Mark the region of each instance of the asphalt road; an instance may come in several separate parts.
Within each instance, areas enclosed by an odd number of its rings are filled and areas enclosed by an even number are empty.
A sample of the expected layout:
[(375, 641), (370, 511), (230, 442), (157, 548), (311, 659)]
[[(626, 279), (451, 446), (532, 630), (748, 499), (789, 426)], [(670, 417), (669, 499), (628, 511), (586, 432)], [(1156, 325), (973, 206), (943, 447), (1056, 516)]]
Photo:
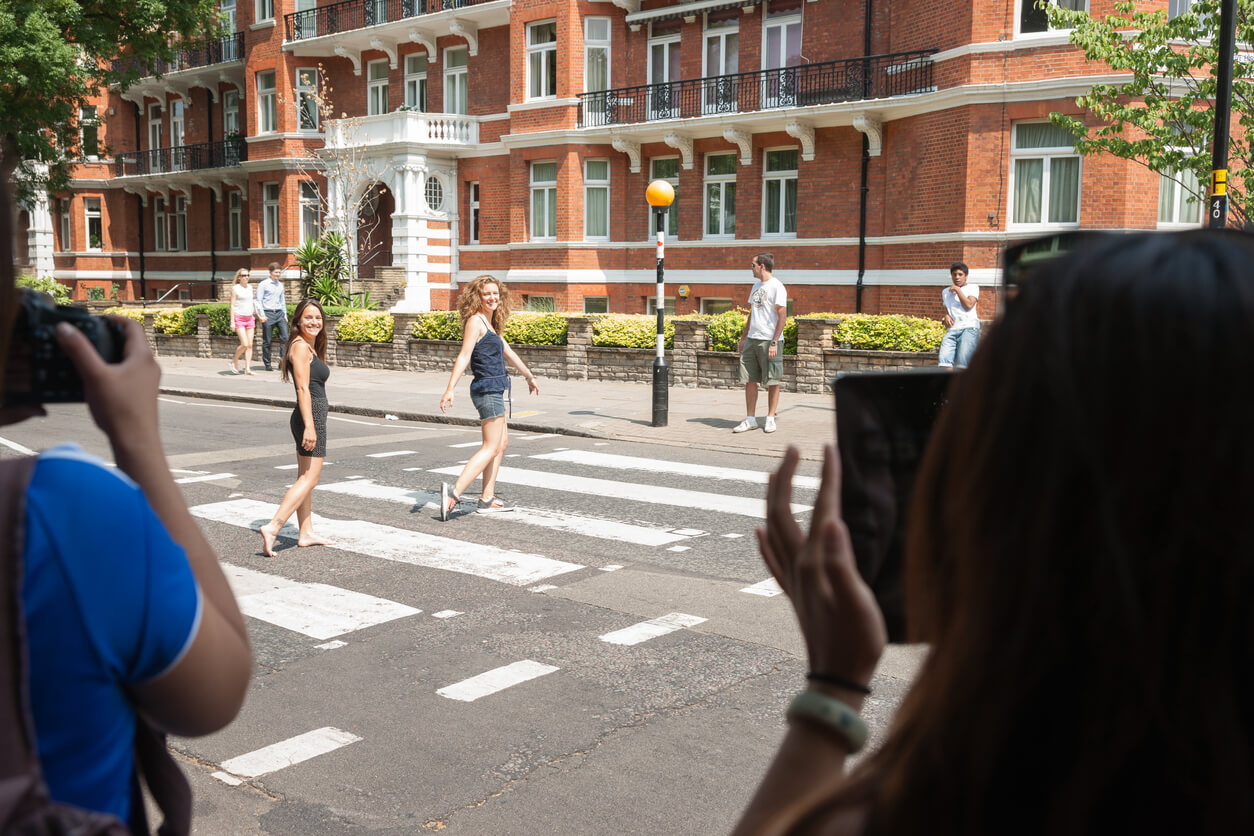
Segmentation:
[[(774, 593), (753, 539), (772, 458), (560, 436), (514, 433), (497, 491), (520, 510), (498, 515), (473, 514), (474, 485), (460, 514), (445, 524), (438, 519), (438, 489), (477, 447), (478, 429), (331, 415), (327, 465), (313, 503), (319, 533), (336, 541), (336, 547), (299, 548), (288, 537), (273, 560), (262, 555), (256, 527), (268, 519), (294, 475), (295, 456), (285, 409), (163, 397), (162, 438), (181, 489), (222, 560), (247, 618), (257, 665), (241, 717), (218, 735), (172, 743), (197, 793), (195, 832), (203, 834), (399, 834), (441, 830), (457, 834), (725, 833), (736, 820), (783, 734), (786, 702), (804, 683), (803, 647), (785, 597)], [(53, 407), (49, 417), (0, 430), (9, 442), (35, 450), (68, 439), (109, 460), (108, 446), (80, 406)], [(877, 675), (865, 715), (877, 735), (901, 698), (920, 655), (918, 648), (891, 648)], [(805, 462), (795, 500), (802, 515), (814, 496), (815, 465)]]

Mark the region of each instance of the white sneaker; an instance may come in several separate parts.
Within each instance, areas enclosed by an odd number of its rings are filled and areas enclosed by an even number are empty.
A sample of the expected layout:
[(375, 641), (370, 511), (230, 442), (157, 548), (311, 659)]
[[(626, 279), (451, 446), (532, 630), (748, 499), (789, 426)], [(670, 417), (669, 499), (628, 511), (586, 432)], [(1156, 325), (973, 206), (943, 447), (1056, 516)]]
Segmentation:
[(769, 433), (775, 432), (777, 428), (776, 425), (776, 420), (774, 416), (768, 416), (765, 421), (764, 432)]
[(739, 433), (755, 429), (757, 429), (758, 425), (754, 417), (748, 417), (732, 429), (733, 433)]

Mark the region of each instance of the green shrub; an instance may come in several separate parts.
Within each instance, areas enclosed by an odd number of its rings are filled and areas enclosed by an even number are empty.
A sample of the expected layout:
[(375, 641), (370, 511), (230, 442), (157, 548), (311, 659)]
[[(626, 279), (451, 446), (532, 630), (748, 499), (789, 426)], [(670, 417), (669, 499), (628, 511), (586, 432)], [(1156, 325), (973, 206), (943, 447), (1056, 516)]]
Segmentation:
[(864, 350), (889, 350), (919, 352), (937, 350), (945, 332), (943, 324), (937, 320), (899, 315), (846, 314), (832, 336), (836, 344)]
[[(607, 315), (593, 322), (593, 345), (604, 347), (656, 348), (656, 317), (649, 315)], [(664, 324), (665, 344), (666, 348), (672, 348), (674, 332), (673, 318), (668, 317)]]
[(567, 318), (557, 313), (518, 312), (512, 315), (505, 325), (503, 336), (508, 343), (520, 345), (567, 345)]
[(103, 315), (110, 316), (119, 316), (131, 319), (142, 324), (144, 319), (144, 310), (138, 307), (114, 306), (103, 311)]
[(69, 287), (49, 276), (40, 277), (22, 276), (17, 279), (16, 283), (18, 287), (25, 287), (51, 294), (56, 305), (71, 305), (71, 295)]
[(183, 309), (170, 309), (154, 313), (154, 332), (172, 335), (181, 335), (194, 334), (196, 330), (196, 323), (194, 318), (189, 321), (185, 319)]
[[(740, 337), (744, 330), (748, 315), (743, 309), (738, 308), (712, 317), (707, 324), (707, 332), (709, 336), (709, 350), (734, 352), (738, 349)], [(782, 337), (784, 342), (783, 351), (784, 355), (797, 355), (797, 326), (795, 317), (788, 317), (785, 321)]]
[(454, 311), (439, 311), (421, 314), (416, 319), (411, 328), (411, 336), (418, 339), (460, 341), (462, 336), (458, 313)]
[(202, 303), (179, 309), (162, 310), (154, 314), (154, 331), (174, 335), (191, 335), (197, 333), (197, 316), (202, 313), (209, 316), (210, 334), (220, 336), (233, 336), (234, 332), (229, 303)]
[(337, 339), (345, 341), (380, 343), (389, 343), (393, 341), (394, 323), (392, 315), (385, 312), (373, 312), (354, 310), (345, 314), (339, 322), (337, 334)]

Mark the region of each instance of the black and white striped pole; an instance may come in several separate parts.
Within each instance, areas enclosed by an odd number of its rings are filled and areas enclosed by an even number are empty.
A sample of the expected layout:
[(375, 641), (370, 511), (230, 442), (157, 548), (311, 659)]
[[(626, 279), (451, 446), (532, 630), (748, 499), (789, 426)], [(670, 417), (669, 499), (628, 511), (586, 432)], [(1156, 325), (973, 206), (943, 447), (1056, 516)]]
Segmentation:
[(656, 219), (657, 239), (656, 270), (656, 356), (653, 367), (652, 427), (665, 427), (668, 421), (668, 401), (669, 369), (665, 356), (665, 344), (664, 317), (665, 310), (664, 289), (664, 255), (665, 233), (668, 208), (674, 200), (674, 189), (668, 181), (659, 179), (650, 182), (646, 190), (646, 199), (653, 211)]
[(1217, 62), (1217, 87), (1215, 96), (1212, 162), (1208, 222), (1210, 228), (1223, 229), (1228, 223), (1228, 154), (1235, 40), (1236, 0), (1221, 0), (1219, 11), (1219, 36)]

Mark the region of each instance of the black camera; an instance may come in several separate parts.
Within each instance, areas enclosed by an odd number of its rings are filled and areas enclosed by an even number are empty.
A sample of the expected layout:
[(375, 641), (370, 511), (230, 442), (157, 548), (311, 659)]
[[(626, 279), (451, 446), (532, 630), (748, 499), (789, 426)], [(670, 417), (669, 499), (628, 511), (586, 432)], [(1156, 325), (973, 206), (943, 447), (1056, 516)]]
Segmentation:
[(4, 382), (3, 405), (7, 407), (30, 406), (51, 403), (80, 402), (84, 400), (83, 385), (76, 368), (57, 342), (55, 328), (61, 322), (68, 323), (84, 334), (106, 362), (115, 363), (121, 361), (126, 337), (122, 325), (105, 317), (93, 316), (82, 308), (56, 305), (48, 294), (22, 287), (17, 294), (18, 308), (11, 340)]

